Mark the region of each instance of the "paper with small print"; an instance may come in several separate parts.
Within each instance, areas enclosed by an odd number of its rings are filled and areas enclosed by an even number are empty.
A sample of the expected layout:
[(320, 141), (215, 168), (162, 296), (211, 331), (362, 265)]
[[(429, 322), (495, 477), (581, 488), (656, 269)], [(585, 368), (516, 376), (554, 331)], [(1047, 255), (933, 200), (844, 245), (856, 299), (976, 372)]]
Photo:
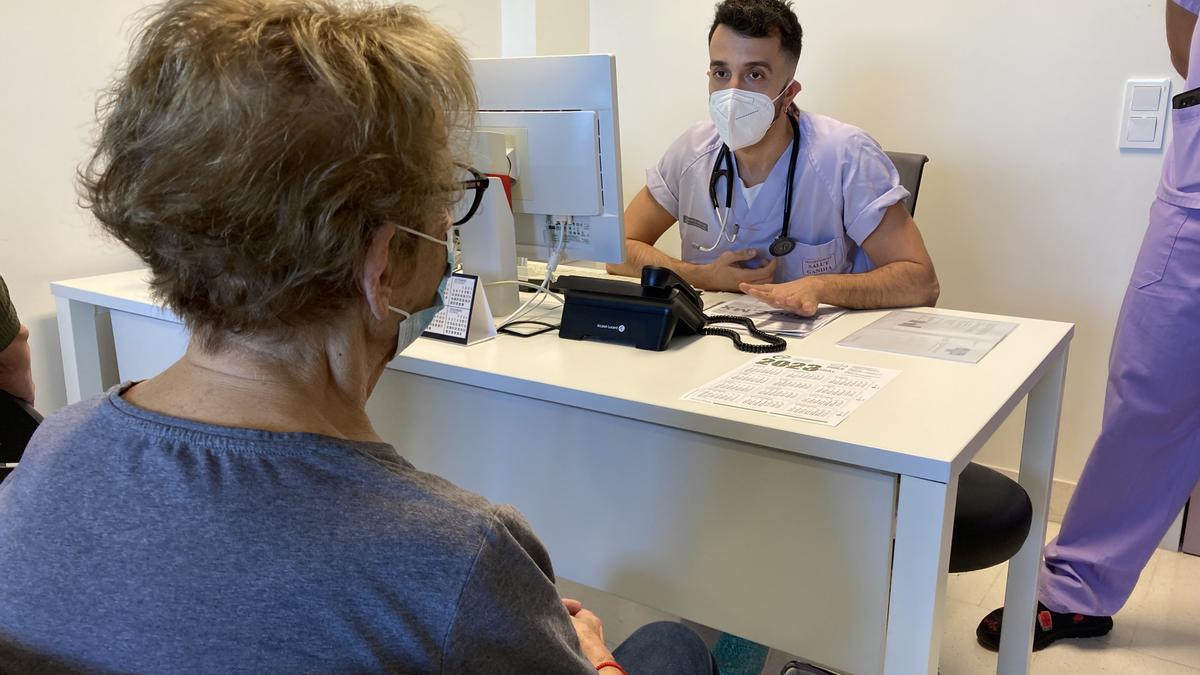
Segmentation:
[(821, 359), (772, 354), (761, 356), (715, 380), (684, 395), (682, 399), (750, 410), (832, 426), (836, 426), (899, 374), (899, 371)]
[[(846, 313), (845, 309), (831, 305), (819, 304), (817, 312), (813, 317), (804, 317), (787, 310), (774, 307), (752, 297), (746, 296), (716, 305), (705, 310), (711, 315), (727, 315), (747, 317), (753, 321), (757, 329), (770, 333), (787, 337), (802, 338)], [(737, 324), (722, 324), (721, 327), (744, 332), (749, 332)]]
[(976, 364), (1017, 327), (1016, 323), (974, 319), (949, 315), (902, 310), (892, 312), (845, 338), (837, 344), (842, 346), (928, 357)]

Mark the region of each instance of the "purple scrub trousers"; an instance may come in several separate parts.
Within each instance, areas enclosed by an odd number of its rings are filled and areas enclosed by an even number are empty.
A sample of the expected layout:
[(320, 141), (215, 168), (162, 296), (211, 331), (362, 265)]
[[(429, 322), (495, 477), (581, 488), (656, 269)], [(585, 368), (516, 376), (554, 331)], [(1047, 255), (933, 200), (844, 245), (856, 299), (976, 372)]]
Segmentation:
[[(1051, 611), (1103, 616), (1114, 614), (1130, 597), (1141, 571), (1200, 479), (1200, 106), (1172, 110), (1173, 139), (1164, 159), (1163, 173), (1150, 214), (1149, 223), (1119, 315), (1111, 355), (1101, 431), (1065, 515), (1058, 537), (1045, 548), (1045, 562), (1039, 580), (1040, 599)], [(1191, 42), (1189, 78), (1184, 90), (1200, 87), (1200, 26), (1198, 22)], [(1190, 13), (1200, 13), (1200, 0), (1173, 0)]]
[(1111, 616), (1127, 601), (1146, 562), (1182, 508), (1200, 477), (1200, 211), (1172, 205), (1157, 199), (1150, 212), (1150, 221), (1119, 316), (1112, 350), (1101, 433), (1093, 449), (1063, 521), (1059, 536), (1045, 548), (1045, 563), (1040, 580), (1040, 600), (1053, 611)]

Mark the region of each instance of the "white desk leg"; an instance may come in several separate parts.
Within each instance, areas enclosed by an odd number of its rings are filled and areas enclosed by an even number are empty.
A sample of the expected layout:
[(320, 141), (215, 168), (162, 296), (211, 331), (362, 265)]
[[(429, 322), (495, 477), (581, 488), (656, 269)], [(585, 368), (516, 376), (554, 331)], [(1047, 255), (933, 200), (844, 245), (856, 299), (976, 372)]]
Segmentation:
[(57, 297), (57, 319), (59, 330), (65, 382), (68, 403), (75, 403), (105, 390), (105, 367), (101, 350), (101, 341), (98, 333), (97, 310), (96, 305)]
[(886, 639), (884, 672), (902, 674), (936, 674), (943, 628), (944, 602), (958, 480), (956, 476), (947, 484), (901, 475), (900, 480)]
[(1068, 350), (1065, 345), (1060, 354), (1054, 357), (1042, 377), (1029, 393), (1021, 457), (1019, 482), (1029, 495), (1033, 509), (1032, 525), (1025, 543), (1009, 564), (1005, 601), (1005, 620), (1003, 624), (997, 672), (1007, 675), (1028, 673), (1032, 654), (1033, 620), (1037, 597), (1037, 584), (1041, 565), (1060, 416)]

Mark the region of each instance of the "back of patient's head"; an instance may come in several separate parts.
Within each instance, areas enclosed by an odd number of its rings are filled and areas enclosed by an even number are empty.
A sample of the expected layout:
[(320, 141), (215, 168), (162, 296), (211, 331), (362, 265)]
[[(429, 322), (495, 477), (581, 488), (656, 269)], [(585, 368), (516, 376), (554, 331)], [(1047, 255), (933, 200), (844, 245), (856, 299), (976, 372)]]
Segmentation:
[[(363, 294), (358, 282), (371, 231), (395, 223), (440, 235), (453, 194), (454, 162), (451, 143), (475, 106), (468, 59), (457, 43), (416, 9), (400, 6), (350, 6), (330, 0), (174, 0), (152, 10), (133, 47), (129, 65), (102, 100), (102, 126), (95, 155), (80, 175), (83, 200), (107, 231), (135, 251), (152, 270), (154, 293), (184, 320), (204, 347), (215, 350), (231, 335), (284, 341), (306, 328), (336, 319)], [(392, 255), (402, 274), (414, 249), (414, 237), (394, 237)]]
[(725, 0), (716, 6), (714, 20), (711, 25), (708, 37), (710, 41), (718, 26), (722, 25), (745, 37), (756, 38), (777, 36), (780, 41), (780, 47), (793, 65), (798, 61), (802, 47), (803, 31), (798, 19), (792, 8), (790, 1), (780, 0)]

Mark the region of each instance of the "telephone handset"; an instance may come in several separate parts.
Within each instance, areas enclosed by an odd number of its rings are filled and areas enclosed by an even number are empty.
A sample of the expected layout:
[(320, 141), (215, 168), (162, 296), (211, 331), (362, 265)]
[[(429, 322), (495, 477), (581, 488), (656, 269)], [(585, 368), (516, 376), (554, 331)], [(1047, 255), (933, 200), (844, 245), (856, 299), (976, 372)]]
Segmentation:
[(703, 302), (699, 292), (669, 268), (654, 266), (646, 266), (642, 268), (641, 283), (644, 293), (650, 296), (668, 298), (673, 291), (679, 293), (695, 307), (703, 311)]
[[(739, 350), (754, 353), (778, 352), (787, 347), (782, 338), (759, 331), (747, 317), (705, 316), (700, 293), (669, 268), (646, 265), (642, 270), (641, 284), (610, 279), (568, 276), (560, 277), (556, 285), (566, 296), (559, 336), (563, 338), (580, 340), (590, 338), (633, 343), (637, 348), (660, 351), (665, 350), (675, 335), (722, 335), (730, 338)], [(711, 326), (719, 323), (736, 323), (746, 327), (751, 334), (767, 344), (746, 344), (735, 331)]]

